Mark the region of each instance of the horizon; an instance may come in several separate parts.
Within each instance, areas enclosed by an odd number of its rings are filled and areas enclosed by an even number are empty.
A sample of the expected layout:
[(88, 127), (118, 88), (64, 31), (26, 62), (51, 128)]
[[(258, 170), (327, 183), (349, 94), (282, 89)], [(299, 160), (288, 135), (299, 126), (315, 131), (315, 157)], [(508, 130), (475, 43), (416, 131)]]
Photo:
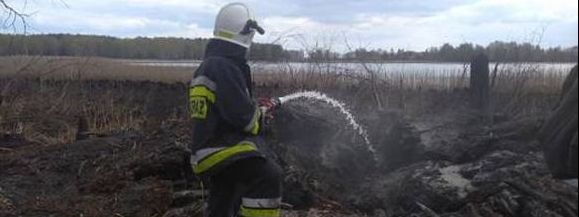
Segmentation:
[[(61, 35), (79, 36), (96, 37), (105, 37), (124, 40), (132, 40), (140, 38), (149, 39), (171, 39), (194, 40), (208, 40), (212, 39), (211, 37), (205, 38), (191, 38), (175, 36), (146, 36), (124, 37), (120, 37), (108, 35), (95, 35), (75, 33), (36, 33), (28, 34), (8, 33), (4, 33), (0, 32), (0, 35), (9, 35), (17, 37), (28, 36), (38, 36)], [(481, 46), (484, 48), (486, 48), (493, 43), (517, 43), (518, 45), (522, 45), (529, 42), (503, 41), (500, 41), (496, 40), (498, 41), (493, 41), (487, 44), (478, 44), (470, 42), (463, 42), (459, 44), (452, 44), (447, 42), (437, 45), (433, 45), (423, 50), (407, 50), (399, 48), (391, 47), (380, 47), (368, 49), (364, 48), (357, 48), (353, 50), (342, 51), (328, 50), (343, 55), (350, 52), (354, 52), (358, 49), (365, 49), (368, 51), (383, 51), (388, 52), (391, 50), (398, 51), (398, 49), (407, 52), (415, 52), (417, 53), (426, 52), (434, 48), (438, 49), (447, 44), (451, 45), (455, 48), (463, 44), (469, 44), (474, 47)], [(542, 49), (546, 50), (551, 49), (555, 49), (559, 48), (562, 50), (576, 49), (579, 48), (579, 45), (563, 46), (557, 46), (549, 47), (543, 46), (536, 44), (530, 44), (534, 46), (538, 46)], [(294, 49), (288, 48), (282, 45), (283, 49), (289, 51), (301, 51), (305, 53), (306, 49)], [(253, 42), (260, 44), (269, 44), (271, 43), (265, 42)]]
[[(258, 21), (265, 27), (267, 34), (263, 37), (256, 37), (256, 43), (274, 43), (283, 45), (286, 49), (299, 50), (311, 47), (329, 47), (340, 52), (348, 52), (350, 47), (374, 49), (385, 48), (403, 49), (410, 51), (421, 51), (448, 43), (454, 46), (465, 43), (470, 43), (484, 46), (496, 41), (528, 43), (546, 48), (560, 47), (565, 48), (578, 46), (578, 2), (571, 0), (439, 0), (410, 0), (406, 1), (394, 0), (381, 1), (377, 0), (366, 0), (353, 2), (327, 1), (317, 0), (313, 1), (299, 0), (294, 1), (274, 0), (267, 2), (259, 2), (255, 0), (242, 0), (254, 9)], [(30, 14), (27, 21), (29, 25), (26, 33), (35, 34), (73, 34), (107, 36), (116, 38), (157, 37), (169, 37), (193, 39), (200, 38), (211, 38), (214, 17), (221, 6), (230, 1), (216, 0), (198, 0), (194, 1), (180, 0), (157, 1), (149, 0), (130, 0), (124, 1), (106, 0), (95, 2), (86, 0), (68, 1), (29, 2), (24, 5), (15, 0), (6, 0), (24, 13)], [(0, 29), (0, 33), (20, 33), (24, 30), (19, 26), (15, 29), (7, 28)]]

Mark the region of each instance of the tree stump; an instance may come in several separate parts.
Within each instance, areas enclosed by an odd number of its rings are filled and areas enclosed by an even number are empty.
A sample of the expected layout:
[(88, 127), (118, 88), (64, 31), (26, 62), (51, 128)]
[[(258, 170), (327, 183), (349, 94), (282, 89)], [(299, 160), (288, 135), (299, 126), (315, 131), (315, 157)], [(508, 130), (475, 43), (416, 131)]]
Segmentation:
[(77, 125), (76, 141), (79, 141), (89, 139), (90, 135), (89, 126), (88, 127), (88, 122), (84, 116), (78, 116), (77, 119), (78, 120)]

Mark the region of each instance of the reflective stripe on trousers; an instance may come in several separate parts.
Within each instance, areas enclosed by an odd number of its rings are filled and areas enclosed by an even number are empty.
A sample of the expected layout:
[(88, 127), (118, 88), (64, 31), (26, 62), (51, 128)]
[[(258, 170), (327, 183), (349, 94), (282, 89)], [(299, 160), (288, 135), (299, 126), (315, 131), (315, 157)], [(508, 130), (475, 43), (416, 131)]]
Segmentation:
[(280, 208), (281, 204), (281, 198), (269, 199), (260, 199), (242, 198), (241, 217), (277, 217), (281, 216), (281, 212)]
[(246, 198), (242, 198), (242, 204), (244, 207), (255, 208), (279, 208), (281, 205), (281, 198), (269, 199), (256, 199)]
[(241, 216), (244, 217), (280, 217), (281, 215), (281, 211), (278, 207), (278, 209), (259, 209), (242, 207), (241, 210)]
[(254, 151), (258, 151), (256, 145), (252, 142), (246, 141), (242, 141), (242, 142), (234, 146), (226, 148), (212, 148), (204, 149), (197, 151), (195, 155), (191, 158), (193, 167), (193, 171), (197, 174), (201, 174), (208, 171), (215, 166), (232, 157), (236, 155)]

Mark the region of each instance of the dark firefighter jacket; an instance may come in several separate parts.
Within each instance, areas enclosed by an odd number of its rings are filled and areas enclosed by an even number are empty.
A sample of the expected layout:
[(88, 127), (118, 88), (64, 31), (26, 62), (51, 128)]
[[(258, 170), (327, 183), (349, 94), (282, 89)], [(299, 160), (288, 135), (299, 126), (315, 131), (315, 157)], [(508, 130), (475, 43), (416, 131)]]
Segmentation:
[(246, 48), (224, 41), (212, 39), (207, 46), (204, 60), (195, 73), (189, 88), (189, 114), (193, 121), (193, 143), (191, 147), (193, 151), (191, 162), (195, 173), (201, 175), (209, 175), (238, 160), (253, 157), (261, 157), (262, 155), (257, 149), (259, 139), (257, 137), (261, 130), (261, 113), (259, 108), (252, 99), (252, 90), (250, 69), (245, 58)]

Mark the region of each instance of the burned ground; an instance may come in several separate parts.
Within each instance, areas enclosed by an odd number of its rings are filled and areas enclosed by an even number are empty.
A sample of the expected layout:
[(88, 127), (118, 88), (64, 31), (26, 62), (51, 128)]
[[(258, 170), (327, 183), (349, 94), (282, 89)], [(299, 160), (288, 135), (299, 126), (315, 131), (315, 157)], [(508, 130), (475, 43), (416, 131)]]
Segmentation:
[[(359, 138), (332, 108), (323, 104), (300, 101), (286, 105), (277, 111), (276, 118), (267, 133), (268, 149), (286, 170), (284, 202), (294, 205), (294, 209), (286, 212), (287, 216), (540, 216), (577, 216), (577, 189), (550, 177), (535, 137), (547, 113), (537, 113), (515, 116), (497, 113), (490, 124), (466, 106), (465, 99), (468, 94), (465, 90), (441, 91), (428, 90), (415, 102), (408, 93), (403, 103), (395, 102), (385, 110), (374, 109), (369, 97), (360, 97), (358, 102), (345, 90), (337, 89), (328, 93), (351, 104), (355, 115), (368, 130), (378, 155), (377, 163)], [(196, 191), (199, 186), (188, 172), (186, 147), (190, 142), (190, 132), (185, 115), (185, 84), (165, 84), (150, 82), (91, 81), (75, 82), (30, 80), (10, 81), (2, 80), (1, 124), (4, 131), (0, 137), (0, 216), (199, 216), (200, 198)], [(79, 118), (87, 118), (89, 139), (78, 141), (74, 140)], [(259, 88), (259, 95), (286, 93), (285, 88), (272, 89), (264, 86)], [(420, 101), (420, 108), (409, 108), (413, 103)], [(58, 137), (63, 133), (71, 136)]]

